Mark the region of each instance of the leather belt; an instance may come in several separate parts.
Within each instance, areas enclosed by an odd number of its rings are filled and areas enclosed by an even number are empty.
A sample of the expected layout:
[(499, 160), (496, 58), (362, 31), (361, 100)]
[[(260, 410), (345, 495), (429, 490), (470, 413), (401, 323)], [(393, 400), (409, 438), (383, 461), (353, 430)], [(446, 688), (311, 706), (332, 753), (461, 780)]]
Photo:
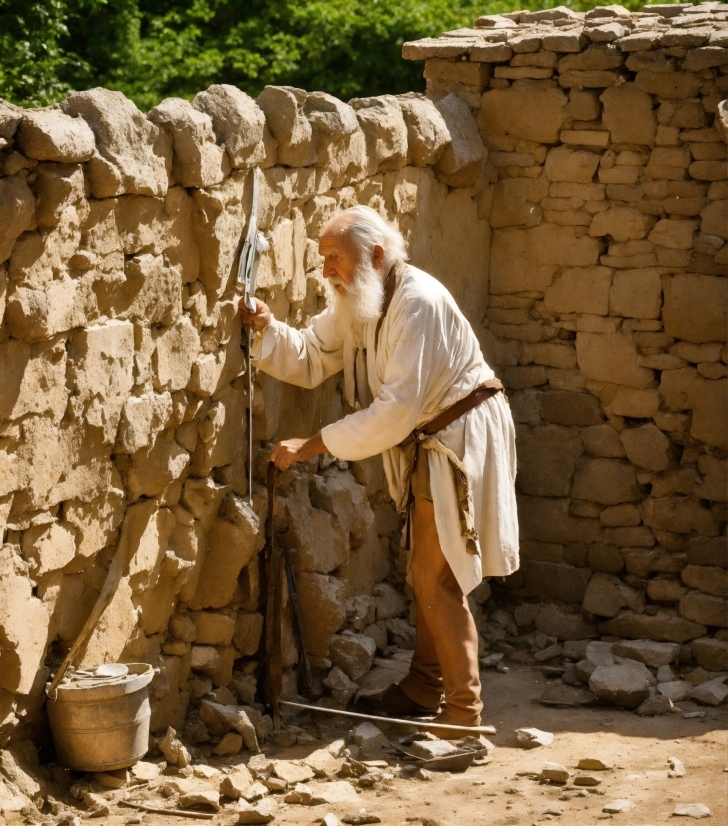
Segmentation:
[(498, 392), (502, 392), (504, 388), (502, 382), (496, 377), (485, 382), (479, 387), (474, 390), (467, 396), (452, 405), (417, 431), (429, 435), (433, 435), (446, 427), (466, 413), (489, 399)]

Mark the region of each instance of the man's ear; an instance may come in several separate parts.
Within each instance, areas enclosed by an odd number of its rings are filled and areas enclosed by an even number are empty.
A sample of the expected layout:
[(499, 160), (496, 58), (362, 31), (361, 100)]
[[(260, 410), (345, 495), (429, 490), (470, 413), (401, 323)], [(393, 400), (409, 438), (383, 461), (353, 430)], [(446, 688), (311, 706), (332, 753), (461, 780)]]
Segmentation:
[(372, 254), (372, 264), (375, 269), (380, 269), (383, 261), (384, 255), (384, 248), (380, 245), (375, 245)]

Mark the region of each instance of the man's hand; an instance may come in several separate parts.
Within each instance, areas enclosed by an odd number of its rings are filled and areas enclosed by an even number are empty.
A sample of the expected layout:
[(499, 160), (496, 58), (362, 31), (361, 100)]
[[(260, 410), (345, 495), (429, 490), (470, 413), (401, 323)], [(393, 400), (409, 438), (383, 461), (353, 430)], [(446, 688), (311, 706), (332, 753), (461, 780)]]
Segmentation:
[(256, 312), (252, 314), (245, 305), (244, 297), (239, 300), (239, 308), (241, 312), (241, 319), (243, 324), (250, 325), (257, 331), (261, 332), (267, 328), (271, 322), (271, 313), (269, 307), (262, 301), (254, 297), (253, 300), (256, 306)]
[(308, 439), (290, 439), (279, 442), (274, 448), (270, 455), (270, 459), (280, 470), (285, 471), (295, 462), (304, 462), (327, 451), (320, 434)]

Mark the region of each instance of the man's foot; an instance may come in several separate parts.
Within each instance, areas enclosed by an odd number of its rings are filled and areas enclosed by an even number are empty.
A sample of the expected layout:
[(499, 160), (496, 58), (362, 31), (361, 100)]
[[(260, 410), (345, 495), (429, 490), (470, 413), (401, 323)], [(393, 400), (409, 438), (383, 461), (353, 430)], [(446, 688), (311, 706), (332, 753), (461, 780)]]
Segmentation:
[[(461, 728), (453, 729), (433, 728), (424, 729), (440, 739), (451, 740), (458, 740), (468, 736), (468, 732)], [(468, 728), (481, 726), (481, 721), (480, 716), (474, 721), (470, 723), (458, 723), (444, 711), (434, 718), (431, 722), (440, 725), (466, 726)], [(478, 736), (474, 731), (472, 736)]]
[(431, 716), (439, 712), (439, 706), (432, 708), (424, 707), (410, 699), (397, 683), (386, 689), (380, 700), (365, 700), (359, 704), (366, 712), (394, 717), (416, 717)]

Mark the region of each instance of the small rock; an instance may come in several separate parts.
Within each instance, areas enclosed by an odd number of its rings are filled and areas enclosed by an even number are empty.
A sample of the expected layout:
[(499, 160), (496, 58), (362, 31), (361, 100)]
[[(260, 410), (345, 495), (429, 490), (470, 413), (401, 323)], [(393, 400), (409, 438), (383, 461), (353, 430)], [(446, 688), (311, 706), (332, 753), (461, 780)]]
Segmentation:
[(631, 801), (627, 799), (618, 799), (605, 805), (602, 810), (604, 813), (613, 814), (626, 813), (635, 809), (635, 804)]
[(432, 781), (435, 777), (435, 773), (424, 768), (420, 767), (417, 771), (414, 776), (418, 779), (424, 781)]
[(671, 682), (659, 683), (657, 689), (659, 694), (670, 699), (673, 703), (682, 701), (688, 698), (693, 688), (691, 684), (685, 681), (676, 680)]
[(589, 679), (589, 686), (592, 692), (600, 699), (628, 709), (635, 709), (650, 696), (649, 680), (630, 666), (619, 664), (617, 665), (598, 665)]
[(590, 775), (577, 775), (574, 779), (574, 785), (578, 786), (589, 787), (594, 787), (600, 785), (602, 781), (598, 778), (594, 777)]
[(554, 737), (552, 733), (547, 732), (534, 728), (520, 728), (515, 731), (516, 737), (519, 745), (524, 748), (530, 749), (542, 746), (547, 746), (553, 743)]
[(694, 686), (697, 686), (715, 679), (726, 676), (726, 672), (718, 673), (709, 671), (699, 666), (685, 675), (685, 680), (689, 682)]
[(624, 640), (612, 644), (612, 653), (617, 656), (633, 659), (653, 668), (658, 668), (676, 661), (680, 648), (679, 643), (665, 642), (660, 642), (649, 640)]
[(290, 804), (311, 805), (313, 797), (313, 793), (309, 787), (304, 784), (297, 784), (295, 787), (287, 792), (284, 798), (285, 802)]
[(483, 657), (479, 661), (481, 668), (488, 668), (495, 667), (502, 661), (504, 657), (504, 653), (490, 653)]
[(83, 797), (84, 804), (89, 811), (91, 817), (95, 817), (108, 816), (110, 811), (107, 801), (100, 795), (89, 792), (86, 792)]
[(507, 666), (501, 661), (496, 666), (496, 672), (506, 674), (510, 673), (510, 668)]
[(702, 719), (706, 718), (707, 714), (705, 711), (694, 711), (690, 712), (687, 712), (682, 715), (684, 719)]
[(416, 757), (427, 760), (447, 756), (458, 753), (461, 750), (447, 740), (423, 740), (419, 741), (414, 741), (409, 748), (409, 752)]
[(725, 684), (726, 677), (721, 677), (701, 684), (693, 688), (690, 694), (691, 699), (695, 700), (701, 703), (716, 706), (720, 705), (725, 701), (728, 696), (728, 688)]
[(586, 658), (586, 651), (589, 641), (587, 640), (568, 640), (563, 643), (563, 655), (564, 657), (573, 661), (578, 661)]
[(338, 780), (324, 784), (314, 790), (314, 796), (312, 802), (315, 805), (321, 804), (333, 806), (339, 805), (346, 806), (358, 803), (359, 797), (353, 786), (345, 780)]
[(564, 783), (568, 782), (569, 776), (569, 772), (567, 768), (559, 764), (548, 762), (544, 764), (541, 773), (541, 777), (544, 779), (559, 783)]
[(683, 777), (685, 774), (685, 767), (682, 761), (678, 758), (674, 756), (670, 756), (668, 759), (668, 764), (670, 765), (671, 771), (668, 773), (668, 777)]
[(341, 766), (341, 759), (334, 757), (329, 748), (321, 748), (316, 750), (303, 760), (313, 771), (316, 777), (324, 777), (333, 778), (338, 772)]
[(658, 683), (663, 683), (675, 681), (679, 678), (673, 670), (670, 665), (659, 666), (656, 676)]
[(253, 803), (258, 800), (268, 795), (269, 789), (261, 781), (256, 781), (247, 789), (242, 793), (241, 797), (249, 803)]
[(211, 779), (220, 776), (220, 770), (205, 764), (198, 764), (193, 767), (193, 776), (203, 779)]
[(178, 803), (181, 808), (208, 807), (212, 808), (215, 812), (220, 811), (219, 792), (211, 790), (198, 790), (180, 796)]
[(561, 645), (554, 644), (534, 653), (534, 659), (539, 662), (545, 662), (555, 658), (561, 655), (563, 650)]
[(123, 788), (128, 783), (128, 774), (126, 769), (122, 769), (117, 771), (102, 772), (94, 773), (94, 780), (106, 788), (117, 789)]
[(236, 696), (229, 688), (222, 686), (210, 691), (207, 698), (221, 705), (234, 706), (238, 704), (238, 700)]
[(322, 826), (340, 826), (340, 822), (336, 816), (332, 813), (329, 813), (323, 817), (321, 821)]
[(586, 659), (596, 666), (607, 665), (614, 665), (614, 658), (612, 654), (612, 649), (613, 643), (595, 640), (588, 643), (586, 649)]
[(384, 748), (390, 746), (389, 741), (385, 735), (373, 724), (368, 722), (364, 722), (355, 727), (353, 731), (353, 740), (355, 745), (361, 749), (362, 758), (367, 758), (373, 756)]
[(270, 822), (275, 819), (278, 809), (278, 805), (273, 797), (269, 797), (254, 804), (241, 802), (237, 813), (239, 818), (234, 822), (238, 824), (265, 824)]
[(668, 697), (659, 694), (655, 694), (647, 698), (637, 709), (637, 714), (641, 716), (657, 716), (668, 713), (673, 709), (673, 701)]
[(261, 781), (271, 792), (282, 792), (287, 790), (288, 784), (286, 781), (276, 777), (266, 777)]
[(220, 785), (220, 793), (226, 797), (233, 799), (239, 799), (253, 784), (253, 779), (247, 767), (240, 765), (223, 778)]
[(304, 783), (314, 778), (315, 774), (313, 770), (310, 766), (296, 762), (287, 760), (276, 760), (272, 762), (272, 769), (276, 776), (291, 785), (295, 785), (299, 783)]
[(704, 818), (712, 816), (712, 811), (707, 805), (700, 803), (694, 803), (690, 804), (678, 804), (673, 811), (673, 816), (681, 816), (690, 817), (698, 819)]
[(597, 758), (590, 757), (580, 759), (577, 766), (580, 769), (588, 771), (607, 771), (612, 769), (612, 765)]
[[(222, 705), (208, 700), (202, 700), (199, 711), (200, 719), (210, 730), (214, 734), (223, 735), (232, 730), (236, 731), (243, 737), (243, 741), (247, 749), (254, 753), (260, 752), (257, 736), (256, 728), (248, 712), (248, 707)], [(251, 715), (254, 710), (250, 709)]]
[(243, 736), (235, 732), (230, 732), (223, 736), (223, 737), (217, 745), (213, 747), (212, 751), (214, 755), (222, 756), (236, 754), (240, 752), (243, 746)]
[(563, 808), (556, 806), (552, 806), (545, 810), (543, 815), (551, 816), (555, 816), (557, 817), (563, 815)]
[(143, 761), (139, 761), (131, 767), (130, 771), (135, 780), (140, 783), (146, 782), (150, 782), (157, 779), (160, 775), (164, 767), (154, 763)]
[(381, 823), (381, 818), (377, 815), (368, 813), (363, 809), (357, 813), (345, 815), (342, 819), (342, 822), (351, 826), (365, 826), (365, 824)]
[(177, 737), (175, 729), (168, 727), (167, 731), (159, 743), (159, 747), (164, 755), (167, 762), (180, 768), (184, 768), (190, 765), (191, 761), (190, 753)]

